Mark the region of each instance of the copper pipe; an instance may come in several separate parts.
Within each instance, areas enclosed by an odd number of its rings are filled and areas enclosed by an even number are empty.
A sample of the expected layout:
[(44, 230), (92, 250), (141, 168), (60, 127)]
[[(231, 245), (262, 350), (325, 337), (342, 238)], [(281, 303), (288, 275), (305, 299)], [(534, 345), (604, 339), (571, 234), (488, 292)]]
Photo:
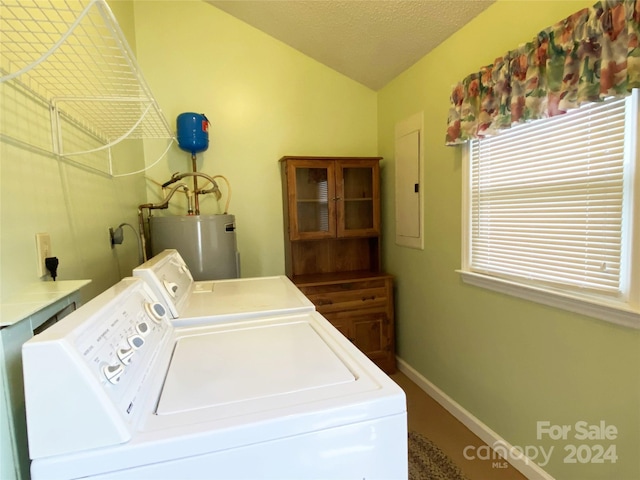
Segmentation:
[(148, 260), (147, 247), (146, 236), (144, 224), (144, 220), (142, 206), (139, 206), (138, 211), (139, 233), (142, 245), (143, 263)]
[[(197, 179), (197, 175), (193, 175), (193, 187), (194, 197), (195, 215), (200, 215), (199, 203), (199, 199)], [(192, 152), (192, 167), (193, 173), (197, 173), (197, 167), (196, 154)]]
[(168, 205), (170, 200), (176, 191), (180, 188), (184, 188), (185, 192), (188, 192), (188, 186), (183, 183), (179, 183), (172, 188), (167, 196), (163, 200), (160, 204), (142, 204), (137, 208), (158, 209), (164, 209), (168, 208)]

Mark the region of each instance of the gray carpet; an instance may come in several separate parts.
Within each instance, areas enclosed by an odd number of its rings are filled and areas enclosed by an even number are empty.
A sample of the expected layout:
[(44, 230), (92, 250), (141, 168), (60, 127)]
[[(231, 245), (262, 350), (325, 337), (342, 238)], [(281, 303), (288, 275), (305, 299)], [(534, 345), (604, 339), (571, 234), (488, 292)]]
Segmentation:
[(432, 442), (424, 436), (416, 432), (409, 432), (408, 439), (409, 471), (408, 480), (468, 480), (457, 465), (443, 452)]

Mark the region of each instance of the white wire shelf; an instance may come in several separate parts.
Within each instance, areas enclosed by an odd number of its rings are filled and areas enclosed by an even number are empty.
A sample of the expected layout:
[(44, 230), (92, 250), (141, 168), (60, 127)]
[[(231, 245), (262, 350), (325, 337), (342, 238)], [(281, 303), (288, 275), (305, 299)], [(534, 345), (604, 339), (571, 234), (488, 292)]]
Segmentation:
[[(0, 84), (10, 85), (11, 94), (4, 94), (3, 103), (11, 109), (11, 100), (19, 96), (28, 97), (29, 102), (13, 100), (14, 113), (34, 109), (33, 105), (46, 105), (50, 114), (51, 136), (48, 149), (42, 141), (30, 142), (30, 133), (2, 122), (2, 136), (63, 156), (79, 155), (107, 149), (125, 139), (172, 139), (174, 135), (143, 77), (132, 52), (110, 9), (104, 0), (0, 0)], [(76, 138), (79, 131), (90, 141), (80, 141)]]

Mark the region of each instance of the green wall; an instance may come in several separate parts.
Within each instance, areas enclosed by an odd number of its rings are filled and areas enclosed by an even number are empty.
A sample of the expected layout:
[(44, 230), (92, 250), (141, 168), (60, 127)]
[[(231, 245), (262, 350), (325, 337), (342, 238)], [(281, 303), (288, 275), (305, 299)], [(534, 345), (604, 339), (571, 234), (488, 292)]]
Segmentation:
[[(243, 277), (284, 274), (284, 253), (281, 184), (278, 160), (285, 155), (377, 155), (377, 102), (376, 93), (202, 1), (135, 2), (136, 33), (138, 59), (148, 83), (172, 126), (181, 112), (205, 113), (211, 122), (208, 150), (198, 155), (198, 169), (210, 175), (223, 175), (230, 181), (232, 194), (229, 211), (236, 216), (237, 236)], [(191, 155), (174, 146), (163, 161), (147, 173), (147, 177), (163, 184), (173, 172), (191, 171)], [(201, 197), (202, 214), (219, 213), (224, 206), (226, 196), (218, 204), (210, 197)], [(149, 200), (155, 202), (159, 199), (157, 185), (147, 180)], [(177, 200), (169, 214), (184, 214), (185, 210)], [(146, 151), (146, 159), (149, 164), (157, 158), (157, 152)]]
[[(398, 355), (416, 370), (513, 445), (555, 448), (546, 470), (560, 480), (603, 479), (631, 480), (640, 478), (639, 448), (640, 444), (640, 333), (636, 331), (464, 284), (455, 270), (461, 267), (461, 147), (444, 147), (449, 95), (455, 82), (533, 37), (542, 29), (594, 2), (586, 1), (499, 1), (393, 81), (379, 92), (378, 116), (379, 154), (387, 159), (384, 180), (384, 267), (397, 278), (396, 302)], [(424, 211), (425, 249), (421, 251), (394, 245), (394, 123), (423, 110), (425, 125)], [(618, 427), (618, 439), (587, 442), (574, 439), (573, 429), (566, 440), (536, 439), (537, 421), (574, 426), (579, 420), (594, 424), (601, 422)], [(564, 464), (565, 447), (570, 444), (616, 445), (618, 458), (616, 464)]]
[[(112, 250), (107, 229), (126, 222), (135, 226), (137, 221), (136, 206), (145, 201), (144, 180), (139, 176), (114, 179), (43, 153), (43, 149), (51, 152), (51, 127), (48, 108), (26, 99), (7, 83), (0, 85), (0, 130), (20, 139), (25, 139), (41, 149), (29, 149), (4, 140), (0, 144), (0, 299), (4, 300), (29, 288), (30, 284), (40, 281), (37, 275), (35, 234), (39, 232), (50, 233), (53, 255), (59, 258), (58, 280), (92, 279), (92, 283), (83, 289), (86, 299), (93, 297), (129, 274), (137, 262), (137, 242), (131, 231), (125, 231), (125, 243)], [(142, 166), (143, 152), (141, 142), (127, 142), (114, 149), (114, 166), (134, 170)], [(113, 9), (125, 34), (132, 42), (135, 38), (133, 27), (133, 3), (128, 1), (114, 2)]]
[[(110, 2), (111, 6), (135, 51), (146, 79), (172, 125), (180, 112), (205, 112), (212, 123), (209, 149), (198, 157), (199, 169), (211, 175), (225, 175), (232, 185), (230, 212), (236, 215), (243, 277), (284, 273), (281, 193), (278, 160), (282, 155), (383, 155), (384, 264), (396, 277), (397, 338), (399, 356), (509, 442), (521, 446), (556, 447), (550, 464), (544, 468), (559, 479), (603, 479), (630, 480), (640, 478), (638, 454), (640, 442), (640, 335), (635, 331), (463, 284), (455, 270), (460, 267), (461, 149), (443, 146), (450, 89), (457, 80), (532, 37), (540, 30), (593, 1), (501, 0), (379, 92), (369, 90), (202, 1)], [(89, 296), (95, 295), (129, 273), (136, 260), (136, 246), (125, 229), (125, 244), (111, 250), (106, 229), (125, 221), (135, 225), (137, 204), (158, 199), (158, 188), (173, 172), (190, 170), (190, 155), (174, 147), (147, 175), (113, 180), (51, 158), (2, 143), (0, 170), (0, 292), (3, 298), (37, 280), (35, 270), (35, 232), (49, 231), (55, 254), (62, 260), (58, 279), (93, 278)], [(394, 245), (394, 123), (422, 110), (425, 116), (425, 249), (421, 251)], [(619, 460), (613, 465), (564, 465), (565, 442), (536, 440), (536, 422), (547, 420), (554, 424), (597, 423), (602, 420), (620, 430), (615, 443)], [(136, 144), (119, 152), (118, 161), (139, 169), (143, 154)], [(165, 148), (147, 141), (143, 159), (150, 166)], [(203, 213), (219, 213), (221, 206), (207, 198), (202, 204)], [(2, 121), (13, 122), (5, 110)], [(171, 213), (183, 213), (178, 205)]]

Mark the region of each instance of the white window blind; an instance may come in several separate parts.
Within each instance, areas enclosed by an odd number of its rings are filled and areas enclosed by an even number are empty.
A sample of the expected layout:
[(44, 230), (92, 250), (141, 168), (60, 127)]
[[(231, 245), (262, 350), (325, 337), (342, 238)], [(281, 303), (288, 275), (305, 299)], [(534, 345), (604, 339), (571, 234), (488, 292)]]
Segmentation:
[(623, 99), (589, 105), (564, 115), (512, 128), (496, 136), (474, 141), (470, 144), (469, 213), (469, 270), (523, 283), (566, 288), (611, 297), (624, 296), (624, 262), (625, 174), (625, 117), (627, 101)]

